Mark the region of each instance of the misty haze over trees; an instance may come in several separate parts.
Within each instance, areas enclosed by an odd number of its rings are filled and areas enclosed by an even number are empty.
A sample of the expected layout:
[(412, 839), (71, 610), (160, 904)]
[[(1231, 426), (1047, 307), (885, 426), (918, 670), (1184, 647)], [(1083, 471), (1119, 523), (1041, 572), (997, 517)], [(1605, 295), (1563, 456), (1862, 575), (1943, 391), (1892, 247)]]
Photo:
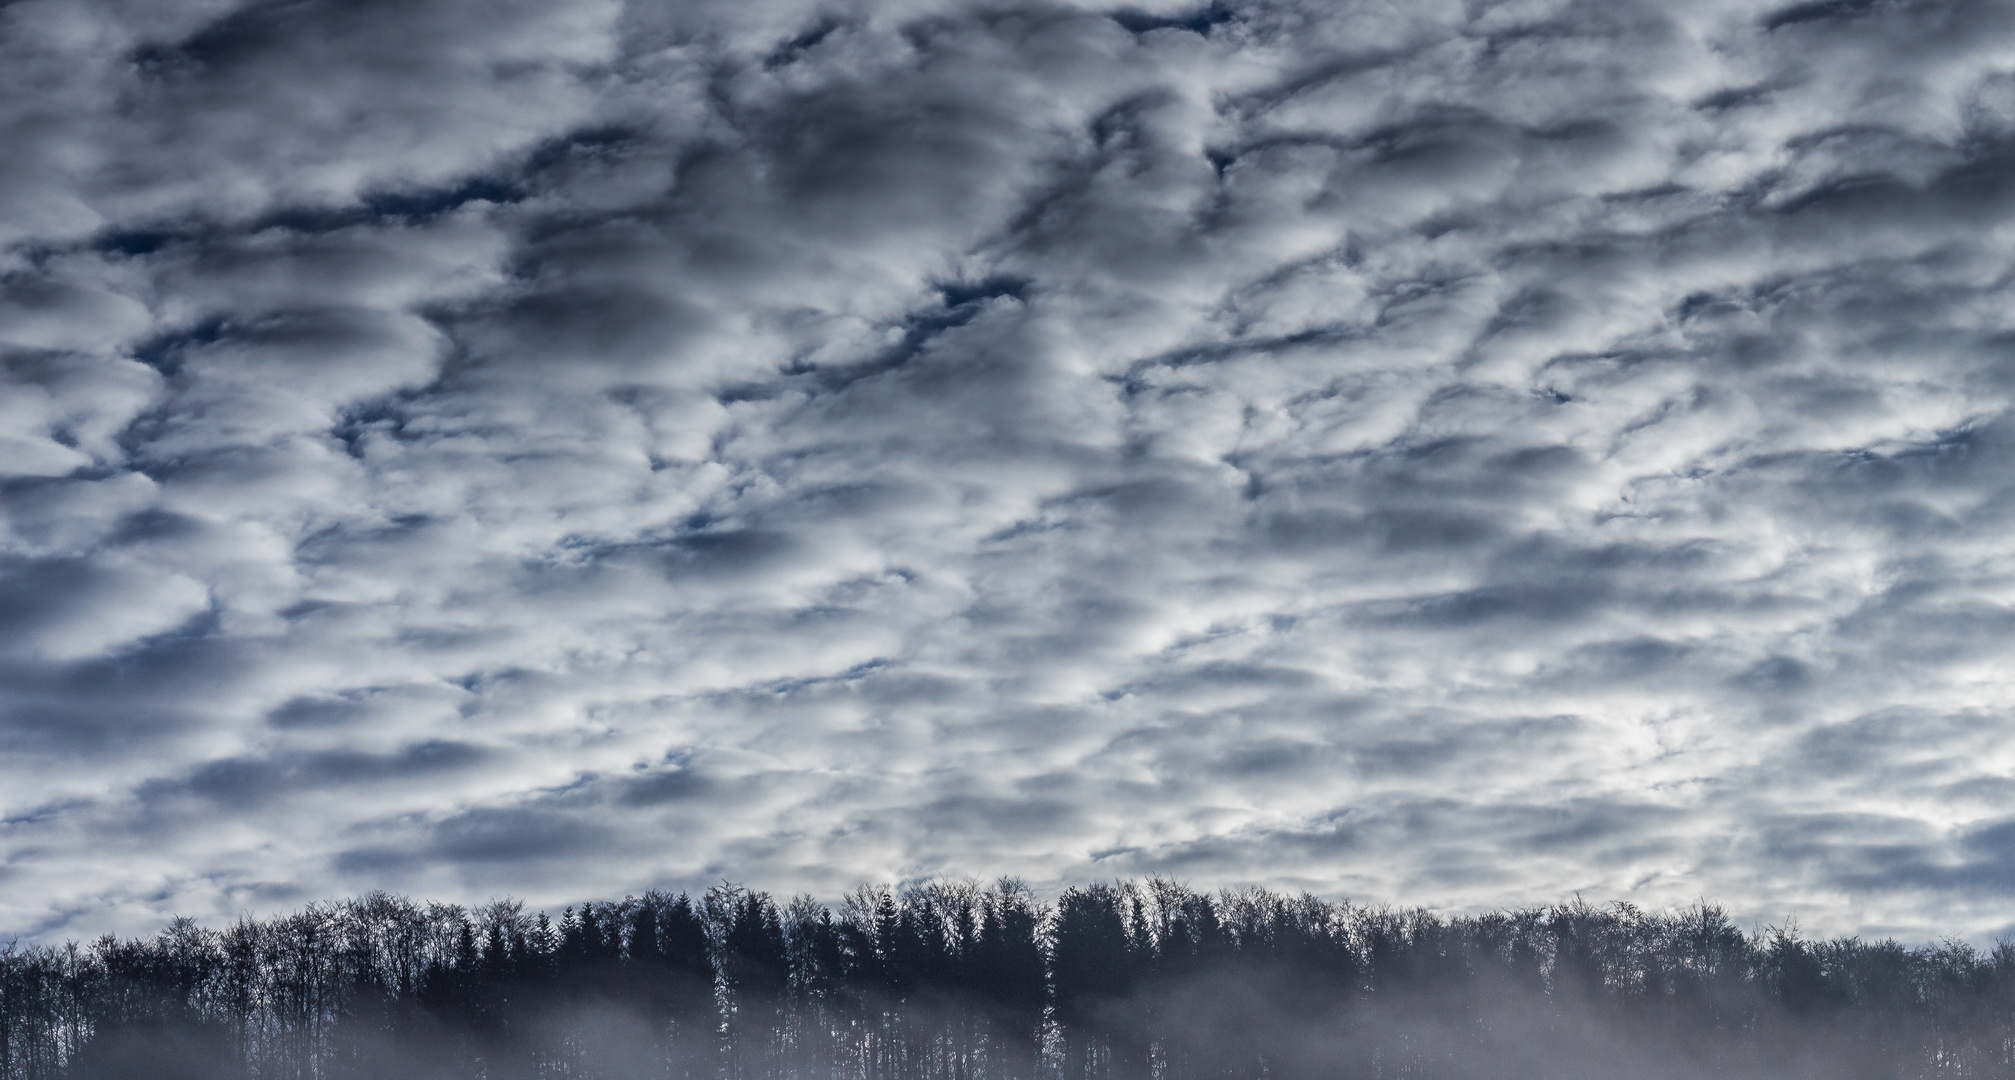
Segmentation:
[(2015, 948), (1806, 940), (1790, 929), (1744, 933), (1712, 904), (1661, 914), (1582, 903), (1457, 918), (1249, 890), (1206, 895), (1161, 879), (1072, 889), (1045, 905), (1017, 882), (858, 889), (837, 907), (722, 884), (697, 897), (657, 893), (568, 909), (557, 922), (505, 900), (473, 910), (374, 894), (216, 931), (178, 920), (152, 939), (0, 950), (0, 1080), (477, 1077), (651, 1077), (669, 1080), (1180, 1080), (1324, 1077), (2015, 1077)]

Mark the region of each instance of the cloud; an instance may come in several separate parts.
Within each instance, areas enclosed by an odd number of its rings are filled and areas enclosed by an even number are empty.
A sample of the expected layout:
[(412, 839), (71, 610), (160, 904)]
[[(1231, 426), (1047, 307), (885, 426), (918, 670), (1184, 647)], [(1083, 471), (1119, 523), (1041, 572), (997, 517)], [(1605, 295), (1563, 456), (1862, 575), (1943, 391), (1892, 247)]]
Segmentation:
[(732, 878), (835, 895), (858, 880), (1011, 873), (1048, 885), (1143, 871), (1464, 909), (1590, 895), (1664, 905), (1710, 894), (1744, 916), (1826, 932), (1987, 934), (2001, 929), (2009, 693), (2009, 264), (2015, 112), (2006, 5), (1468, 4), (854, 4), (20, 3), (0, 9), (0, 246), (0, 829), (8, 886), (0, 926), (35, 937), (134, 929), (382, 886), (466, 901), (509, 890), (542, 904)]

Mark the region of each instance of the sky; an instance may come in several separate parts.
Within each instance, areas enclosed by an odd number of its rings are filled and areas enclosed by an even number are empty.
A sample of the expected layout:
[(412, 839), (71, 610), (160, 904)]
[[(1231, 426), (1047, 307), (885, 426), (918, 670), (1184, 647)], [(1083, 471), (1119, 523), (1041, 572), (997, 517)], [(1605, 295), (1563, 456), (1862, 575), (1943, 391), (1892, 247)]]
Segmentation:
[(1209, 7), (1026, 0), (15, 0), (0, 6), (0, 883), (0, 933), (37, 941), (150, 931), (175, 913), (215, 923), (379, 888), (452, 902), (513, 895), (542, 906), (729, 881), (832, 898), (859, 882), (1020, 875), (1039, 891), (1135, 875), (1467, 912), (1582, 897), (1658, 908), (1715, 899), (1748, 924), (1921, 941), (2015, 930), (2015, 6), (2000, 1), (1223, 0)]

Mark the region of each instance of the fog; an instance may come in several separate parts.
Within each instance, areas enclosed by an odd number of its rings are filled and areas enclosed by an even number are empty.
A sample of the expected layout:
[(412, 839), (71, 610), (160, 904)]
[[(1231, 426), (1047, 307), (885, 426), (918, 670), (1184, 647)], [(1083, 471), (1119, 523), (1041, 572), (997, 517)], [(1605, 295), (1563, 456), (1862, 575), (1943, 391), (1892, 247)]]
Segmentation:
[(1046, 905), (1016, 881), (859, 888), (835, 906), (721, 885), (698, 897), (655, 894), (566, 909), (556, 921), (505, 900), (473, 912), (378, 894), (216, 931), (178, 922), (153, 940), (11, 950), (0, 956), (0, 1076), (7, 1080), (234, 1080), (276, 1077), (759, 1080), (1229, 1080), (1408, 1077), (1479, 1080), (1887, 1078), (2015, 1076), (2015, 948), (1805, 939), (1790, 927), (1744, 932), (1710, 903), (1661, 913), (1581, 902), (1456, 918), (1250, 890), (1203, 895), (1164, 878), (1073, 888)]

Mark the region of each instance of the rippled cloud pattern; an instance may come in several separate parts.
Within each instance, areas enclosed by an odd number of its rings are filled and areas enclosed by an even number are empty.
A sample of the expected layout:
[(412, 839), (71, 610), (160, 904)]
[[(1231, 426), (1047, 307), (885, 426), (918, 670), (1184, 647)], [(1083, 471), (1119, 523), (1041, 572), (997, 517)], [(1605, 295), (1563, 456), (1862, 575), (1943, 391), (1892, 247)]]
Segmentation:
[(1710, 895), (1745, 917), (1827, 933), (1991, 935), (2015, 923), (2015, 541), (2015, 6), (1999, 2), (1235, 2), (1107, 8), (1043, 2), (18, 0), (0, 9), (0, 814), (0, 927), (32, 938), (149, 929), (173, 912), (215, 919), (378, 886), (464, 901), (512, 891), (540, 904), (733, 879), (832, 896), (856, 881), (1015, 873), (1042, 887), (1139, 873), (1463, 909), (1591, 896), (1656, 906)]

